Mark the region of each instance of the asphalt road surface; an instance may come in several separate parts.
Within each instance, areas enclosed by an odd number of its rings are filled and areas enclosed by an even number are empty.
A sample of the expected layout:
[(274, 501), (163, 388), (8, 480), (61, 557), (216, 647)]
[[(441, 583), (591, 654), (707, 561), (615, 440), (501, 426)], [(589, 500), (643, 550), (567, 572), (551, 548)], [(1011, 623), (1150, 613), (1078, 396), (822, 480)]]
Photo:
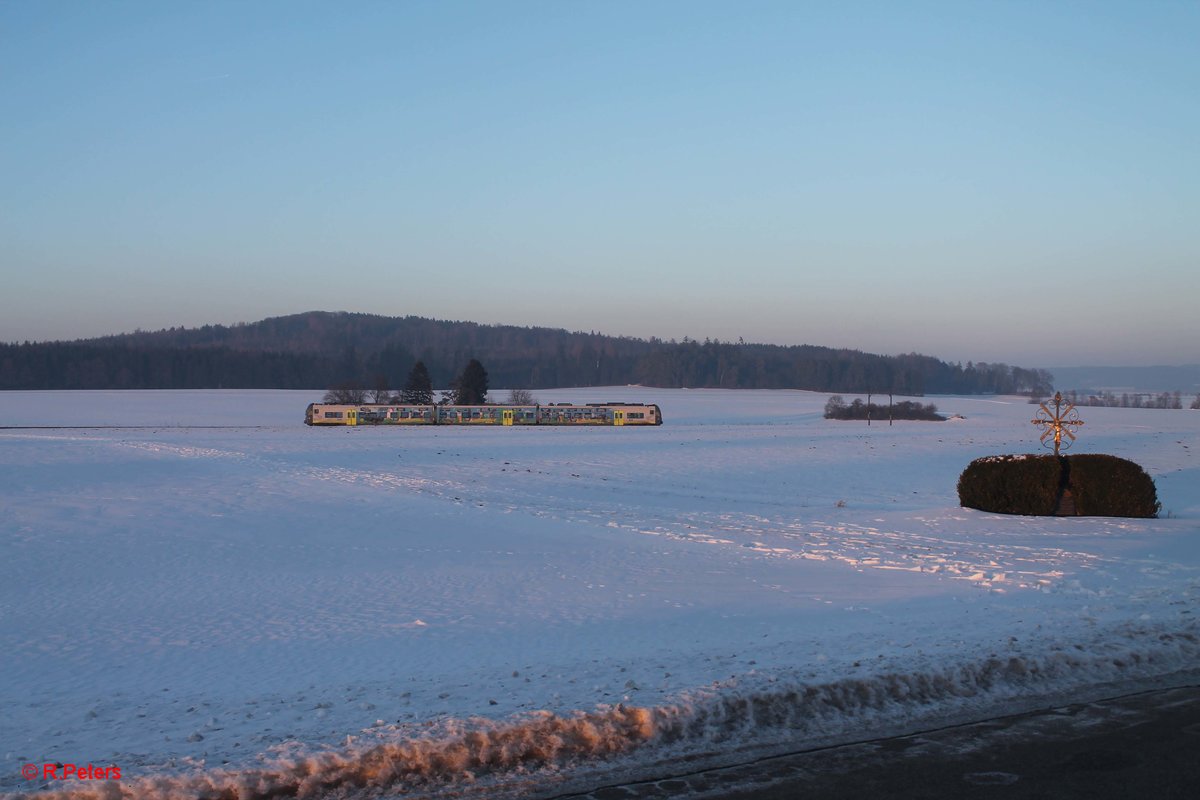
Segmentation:
[(765, 759), (749, 764), (621, 786), (610, 786), (573, 796), (583, 800), (664, 800), (672, 798), (715, 800), (791, 800), (795, 798), (894, 798), (902, 800), (942, 800), (948, 798), (1080, 800), (1200, 798), (1200, 686), (1190, 686), (1053, 709), (906, 736)]

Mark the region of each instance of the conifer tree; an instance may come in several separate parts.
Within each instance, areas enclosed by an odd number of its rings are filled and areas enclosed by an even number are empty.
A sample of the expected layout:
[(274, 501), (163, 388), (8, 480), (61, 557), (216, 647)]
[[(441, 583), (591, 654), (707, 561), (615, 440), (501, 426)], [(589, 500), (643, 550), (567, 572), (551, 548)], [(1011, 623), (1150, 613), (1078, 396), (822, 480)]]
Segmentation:
[(471, 359), (466, 366), (456, 382), (456, 393), (455, 404), (460, 405), (475, 405), (487, 403), (488, 381), (488, 375), (481, 363), (476, 359)]
[(434, 404), (431, 378), (423, 361), (418, 361), (411, 370), (400, 396), (401, 402), (406, 404), (421, 405), (430, 405)]

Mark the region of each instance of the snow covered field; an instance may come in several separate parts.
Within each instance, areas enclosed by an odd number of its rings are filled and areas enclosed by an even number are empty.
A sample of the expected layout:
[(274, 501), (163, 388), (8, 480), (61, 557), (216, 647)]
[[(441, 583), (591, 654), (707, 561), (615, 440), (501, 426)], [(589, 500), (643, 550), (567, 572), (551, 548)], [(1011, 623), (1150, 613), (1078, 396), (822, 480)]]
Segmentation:
[[(1155, 477), (1164, 513), (1156, 520), (1003, 517), (959, 508), (954, 484), (969, 460), (987, 454), (1039, 451), (1031, 407), (1019, 398), (930, 398), (955, 422), (874, 424), (822, 420), (826, 393), (615, 388), (537, 392), (541, 402), (625, 400), (660, 403), (667, 424), (650, 429), (480, 428), (306, 428), (302, 411), (320, 392), (0, 392), (1, 426), (0, 445), (0, 792), (116, 797), (347, 794), (362, 789), (427, 796), (537, 796), (631, 776), (843, 741), (1191, 679), (1200, 657), (1200, 411), (1086, 409), (1076, 452), (1106, 452), (1139, 462)], [(22, 767), (56, 762), (121, 767), (120, 783), (23, 780)]]

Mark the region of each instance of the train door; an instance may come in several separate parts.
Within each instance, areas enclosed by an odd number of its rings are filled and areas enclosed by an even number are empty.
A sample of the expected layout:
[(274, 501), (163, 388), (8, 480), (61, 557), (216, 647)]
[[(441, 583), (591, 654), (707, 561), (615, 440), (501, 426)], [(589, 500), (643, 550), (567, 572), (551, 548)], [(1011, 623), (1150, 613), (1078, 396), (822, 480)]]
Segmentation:
[(621, 410), (614, 410), (614, 426), (623, 426), (625, 423), (625, 412)]
[(353, 426), (357, 425), (357, 411), (351, 410), (346, 413), (347, 425)]
[(504, 409), (502, 412), (502, 424), (505, 426), (512, 426), (514, 423), (514, 409)]

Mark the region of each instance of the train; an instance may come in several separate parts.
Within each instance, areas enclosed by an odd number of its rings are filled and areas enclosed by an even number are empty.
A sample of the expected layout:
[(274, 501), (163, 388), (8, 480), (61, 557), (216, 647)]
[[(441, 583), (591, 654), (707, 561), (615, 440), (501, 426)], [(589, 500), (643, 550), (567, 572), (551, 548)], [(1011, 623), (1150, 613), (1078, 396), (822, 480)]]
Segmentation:
[(312, 426), (403, 425), (584, 425), (629, 426), (662, 425), (663, 419), (659, 405), (611, 402), (582, 404), (562, 403), (542, 405), (462, 405), (342, 404), (310, 403), (306, 409), (305, 424)]

